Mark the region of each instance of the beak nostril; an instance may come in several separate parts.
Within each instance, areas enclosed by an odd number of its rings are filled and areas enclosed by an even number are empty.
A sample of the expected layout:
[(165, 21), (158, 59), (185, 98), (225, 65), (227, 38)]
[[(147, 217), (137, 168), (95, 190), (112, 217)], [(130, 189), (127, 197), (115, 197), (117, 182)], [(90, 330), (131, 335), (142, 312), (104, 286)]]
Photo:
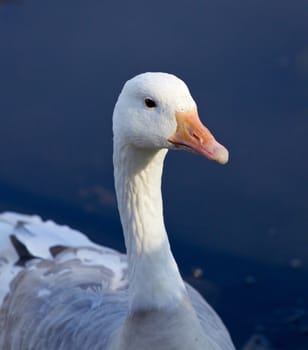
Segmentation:
[(191, 136), (195, 139), (202, 144), (203, 144), (203, 140), (202, 137), (201, 137), (194, 132), (192, 132)]

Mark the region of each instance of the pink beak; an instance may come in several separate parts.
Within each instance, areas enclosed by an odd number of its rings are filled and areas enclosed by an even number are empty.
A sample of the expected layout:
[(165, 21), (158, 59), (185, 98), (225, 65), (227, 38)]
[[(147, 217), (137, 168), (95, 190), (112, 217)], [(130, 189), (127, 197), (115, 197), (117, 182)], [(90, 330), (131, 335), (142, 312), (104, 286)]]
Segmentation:
[(176, 132), (167, 140), (176, 146), (176, 148), (183, 149), (202, 155), (221, 164), (225, 164), (228, 162), (229, 154), (226, 148), (216, 141), (214, 137), (211, 133), (200, 121), (197, 110), (193, 110), (188, 112), (176, 112), (177, 128)]

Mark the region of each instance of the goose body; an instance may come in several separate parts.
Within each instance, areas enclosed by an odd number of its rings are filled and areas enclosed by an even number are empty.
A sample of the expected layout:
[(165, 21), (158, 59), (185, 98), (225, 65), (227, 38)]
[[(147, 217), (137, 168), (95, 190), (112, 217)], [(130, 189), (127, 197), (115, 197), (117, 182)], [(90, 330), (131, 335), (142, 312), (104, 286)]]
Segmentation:
[(164, 73), (146, 73), (137, 76), (126, 83), (118, 99), (113, 116), (115, 186), (127, 252), (127, 256), (94, 243), (81, 233), (68, 227), (58, 225), (51, 221), (42, 221), (39, 217), (10, 213), (0, 214), (0, 349), (7, 350), (88, 350), (153, 350), (235, 350), (229, 335), (219, 317), (197, 291), (183, 281), (171, 252), (163, 218), (161, 191), (161, 179), (164, 160), (168, 149), (185, 149), (197, 153), (223, 164), (229, 159), (226, 149), (219, 144), (199, 120), (195, 103), (183, 81), (172, 75)]

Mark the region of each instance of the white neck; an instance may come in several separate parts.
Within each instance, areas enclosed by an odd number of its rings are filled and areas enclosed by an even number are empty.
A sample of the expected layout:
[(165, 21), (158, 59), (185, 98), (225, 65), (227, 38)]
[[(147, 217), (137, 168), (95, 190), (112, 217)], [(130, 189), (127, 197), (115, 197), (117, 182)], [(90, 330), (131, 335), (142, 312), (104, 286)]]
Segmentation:
[(130, 311), (156, 309), (177, 304), (182, 300), (185, 292), (185, 287), (170, 249), (168, 238), (164, 225), (161, 190), (161, 180), (163, 164), (167, 150), (160, 150), (140, 149), (133, 146), (123, 145), (115, 138), (114, 143), (114, 165), (115, 185), (121, 221), (123, 229), (128, 258), (129, 288), (129, 303)]

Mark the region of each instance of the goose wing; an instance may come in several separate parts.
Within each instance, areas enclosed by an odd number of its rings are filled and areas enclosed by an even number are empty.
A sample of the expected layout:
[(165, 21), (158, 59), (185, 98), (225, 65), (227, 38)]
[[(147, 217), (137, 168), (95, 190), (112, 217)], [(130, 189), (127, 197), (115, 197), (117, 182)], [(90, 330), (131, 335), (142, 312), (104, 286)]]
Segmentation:
[(214, 310), (199, 293), (193, 287), (186, 283), (186, 287), (192, 304), (195, 310), (205, 334), (209, 337), (212, 342), (218, 349), (231, 350), (235, 350), (234, 346), (229, 333), (225, 326), (220, 318)]
[(38, 216), (28, 216), (10, 213), (0, 215), (0, 344), (0, 349), (8, 349), (19, 350), (27, 348), (32, 349), (98, 349), (105, 349), (111, 334), (119, 328), (127, 313), (127, 263), (125, 255), (111, 249), (96, 245), (81, 233), (65, 226), (60, 226), (51, 221), (44, 222)]

